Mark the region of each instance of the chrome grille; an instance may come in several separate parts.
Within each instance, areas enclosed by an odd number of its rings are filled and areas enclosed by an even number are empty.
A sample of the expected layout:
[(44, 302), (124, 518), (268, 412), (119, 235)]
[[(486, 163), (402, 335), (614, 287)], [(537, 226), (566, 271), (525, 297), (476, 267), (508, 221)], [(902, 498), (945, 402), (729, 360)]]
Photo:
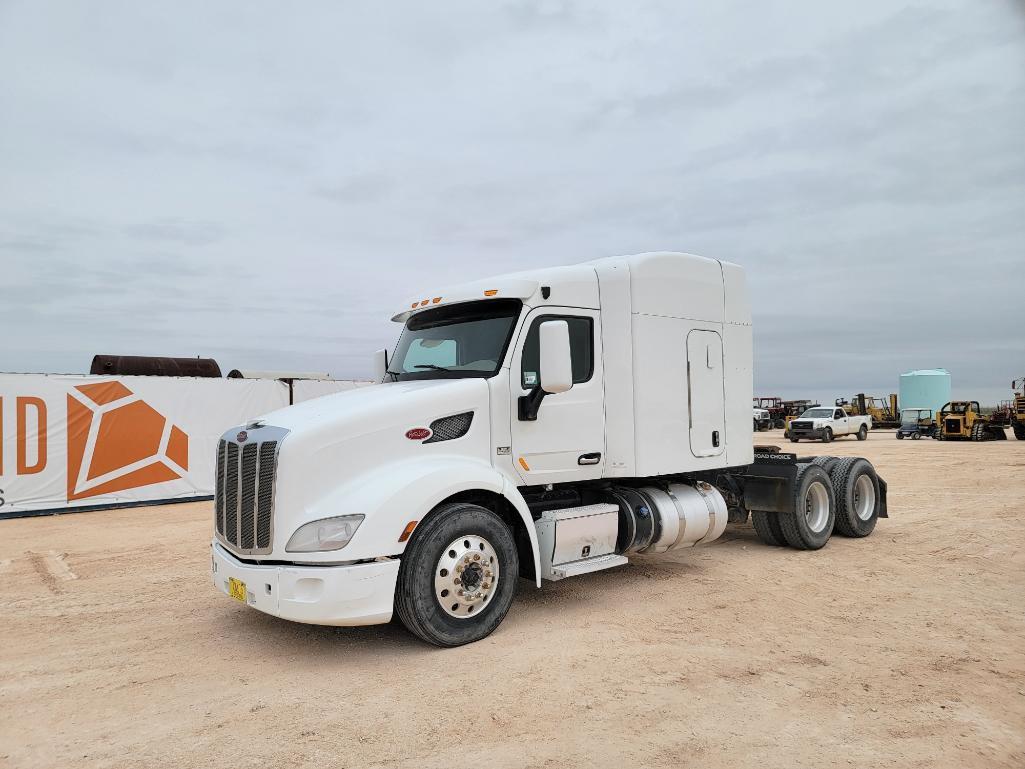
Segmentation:
[[(218, 443), (215, 498), (215, 526), (219, 541), (237, 552), (248, 554), (270, 551), (272, 543), (274, 493), (278, 446), (287, 431), (280, 428), (257, 427), (242, 432), (230, 431)], [(245, 442), (237, 443), (240, 436)]]

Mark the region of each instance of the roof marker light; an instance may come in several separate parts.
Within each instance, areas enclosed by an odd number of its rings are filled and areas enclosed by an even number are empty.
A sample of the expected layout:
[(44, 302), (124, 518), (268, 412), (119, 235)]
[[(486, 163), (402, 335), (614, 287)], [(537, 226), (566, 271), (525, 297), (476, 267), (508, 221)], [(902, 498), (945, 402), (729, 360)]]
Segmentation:
[(488, 297), (495, 296), (498, 292), (499, 291), (495, 289), (491, 289), (489, 290), (485, 290), (484, 292), (484, 296)]
[(425, 299), (420, 302), (420, 306), (426, 306), (429, 302), (429, 300)]
[(435, 304), (439, 303), (442, 301), (442, 297), (435, 297), (434, 299), (433, 297), (432, 303)]

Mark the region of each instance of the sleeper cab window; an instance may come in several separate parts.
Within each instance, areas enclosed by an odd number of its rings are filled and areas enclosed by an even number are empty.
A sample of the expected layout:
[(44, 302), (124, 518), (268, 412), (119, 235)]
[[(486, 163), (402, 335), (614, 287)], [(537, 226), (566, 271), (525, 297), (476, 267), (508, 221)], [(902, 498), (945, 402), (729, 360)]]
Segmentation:
[(521, 384), (523, 388), (529, 390), (540, 384), (540, 368), (539, 329), (542, 322), (550, 320), (566, 320), (568, 327), (570, 340), (573, 380), (574, 384), (586, 382), (591, 378), (593, 371), (593, 321), (590, 317), (545, 315), (537, 318), (531, 323), (522, 353), (521, 368)]

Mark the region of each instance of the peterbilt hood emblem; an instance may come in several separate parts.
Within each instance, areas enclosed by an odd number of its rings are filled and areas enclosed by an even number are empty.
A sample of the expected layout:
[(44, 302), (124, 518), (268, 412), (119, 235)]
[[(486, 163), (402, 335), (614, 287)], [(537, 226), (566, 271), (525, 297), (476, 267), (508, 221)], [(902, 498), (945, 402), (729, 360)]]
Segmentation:
[(238, 443), (243, 443), (247, 441), (248, 435), (247, 431), (243, 430), (237, 434), (236, 438)]
[(405, 438), (412, 440), (424, 440), (430, 437), (432, 433), (430, 429), (423, 427), (416, 427), (408, 430), (405, 434)]

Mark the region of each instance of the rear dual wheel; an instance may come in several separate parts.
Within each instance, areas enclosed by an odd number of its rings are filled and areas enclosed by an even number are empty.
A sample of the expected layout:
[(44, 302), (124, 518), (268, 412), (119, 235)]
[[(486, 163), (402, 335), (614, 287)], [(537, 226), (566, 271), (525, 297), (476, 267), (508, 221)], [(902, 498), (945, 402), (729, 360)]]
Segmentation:
[(835, 498), (829, 475), (824, 466), (834, 458), (821, 457), (808, 464), (800, 464), (794, 485), (793, 513), (782, 513), (755, 511), (751, 513), (752, 523), (759, 538), (765, 544), (776, 546), (789, 546), (797, 549), (812, 550), (821, 548), (828, 540), (833, 528), (835, 513)]
[(830, 537), (834, 526), (836, 501), (830, 475), (823, 467), (813, 463), (800, 465), (794, 486), (793, 514), (778, 514), (778, 521), (787, 544), (796, 549), (815, 550), (824, 546)]
[(878, 520), (880, 493), (878, 478), (871, 464), (867, 460), (857, 457), (839, 458), (829, 471), (836, 497), (835, 532), (850, 537), (865, 537), (872, 533)]
[(751, 511), (751, 520), (756, 533), (760, 541), (771, 546), (786, 546), (787, 542), (780, 526), (777, 513), (758, 511)]

